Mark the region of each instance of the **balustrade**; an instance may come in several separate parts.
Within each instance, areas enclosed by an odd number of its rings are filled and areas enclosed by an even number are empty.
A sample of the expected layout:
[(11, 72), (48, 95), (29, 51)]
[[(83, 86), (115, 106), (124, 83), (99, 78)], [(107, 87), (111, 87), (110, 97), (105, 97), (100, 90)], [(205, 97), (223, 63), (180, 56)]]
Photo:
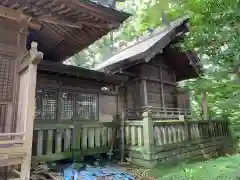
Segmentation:
[(82, 156), (87, 155), (92, 155), (101, 153), (105, 153), (110, 151), (113, 138), (113, 134), (115, 127), (114, 123), (110, 122), (77, 122), (75, 123), (70, 123), (48, 124), (36, 124), (34, 129), (33, 154), (33, 161), (49, 161), (65, 159), (71, 159), (73, 156), (73, 151)]
[(178, 119), (179, 117), (179, 115), (185, 115), (183, 116), (187, 119), (190, 119), (191, 117), (191, 113), (189, 109), (172, 108), (154, 107), (142, 107), (144, 108), (127, 109), (126, 112), (126, 118), (129, 120), (138, 120), (142, 119), (142, 114), (146, 108), (150, 110), (151, 112), (151, 118), (154, 119), (160, 119), (158, 120), (165, 119), (173, 119), (171, 120)]

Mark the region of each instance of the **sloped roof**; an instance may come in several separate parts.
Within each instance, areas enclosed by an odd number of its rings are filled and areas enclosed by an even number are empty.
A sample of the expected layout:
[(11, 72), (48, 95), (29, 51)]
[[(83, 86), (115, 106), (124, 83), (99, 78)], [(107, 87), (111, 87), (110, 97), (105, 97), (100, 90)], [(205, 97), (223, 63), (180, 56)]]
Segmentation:
[(100, 5), (87, 0), (86, 1), (74, 0), (0, 0), (0, 8), (3, 9), (2, 7), (16, 10), (16, 12), (21, 12), (28, 16), (30, 16), (34, 19), (40, 21), (41, 27), (39, 30), (30, 30), (27, 46), (29, 46), (32, 41), (38, 42), (39, 48), (44, 54), (44, 59), (52, 61), (62, 61), (85, 48), (112, 30), (119, 27), (122, 22), (130, 16), (129, 14), (117, 11), (111, 8)]
[(94, 70), (98, 70), (102, 71), (106, 70), (109, 71), (113, 71), (117, 69), (122, 67), (124, 65), (137, 60), (141, 60), (150, 59), (155, 55), (162, 51), (163, 47), (164, 48), (174, 39), (180, 34), (185, 32), (187, 30), (185, 29), (179, 29), (190, 19), (186, 16), (183, 17), (178, 19), (170, 23), (171, 24), (163, 29), (159, 29), (155, 30), (152, 34), (147, 36), (146, 38), (142, 40), (114, 55), (104, 62), (97, 66)]
[(42, 72), (55, 73), (57, 74), (71, 76), (85, 79), (97, 81), (102, 82), (109, 84), (118, 84), (124, 81), (128, 80), (129, 79), (125, 76), (119, 75), (112, 75), (110, 76), (102, 72), (95, 71), (88, 69), (83, 68), (64, 64), (56, 62), (51, 62), (46, 60), (42, 60), (38, 66), (38, 71)]

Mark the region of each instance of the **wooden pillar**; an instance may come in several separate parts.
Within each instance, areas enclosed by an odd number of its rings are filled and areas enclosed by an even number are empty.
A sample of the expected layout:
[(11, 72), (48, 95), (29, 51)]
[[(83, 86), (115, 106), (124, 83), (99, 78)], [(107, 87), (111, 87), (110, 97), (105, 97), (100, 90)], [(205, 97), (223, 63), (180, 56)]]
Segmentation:
[(121, 147), (120, 151), (121, 161), (122, 162), (124, 161), (125, 153), (125, 128), (124, 124), (125, 120), (125, 115), (124, 110), (121, 115), (121, 119), (120, 117), (121, 121), (120, 133), (121, 135)]
[(144, 147), (149, 150), (150, 146), (154, 145), (153, 144), (153, 122), (151, 118), (150, 113), (147, 109), (142, 115), (143, 117), (143, 127), (144, 143)]
[(147, 91), (147, 84), (145, 79), (143, 80), (142, 81), (142, 89), (143, 95), (142, 93), (143, 102), (143, 106), (146, 107), (148, 106), (148, 102)]
[(162, 73), (163, 69), (161, 65), (160, 68), (160, 74), (161, 88), (160, 87), (161, 92), (162, 106), (165, 110), (165, 104), (164, 91), (163, 77), (163, 71)]
[(21, 131), (25, 132), (23, 144), (23, 147), (26, 153), (26, 155), (23, 159), (23, 161), (21, 165), (21, 180), (26, 180), (30, 179), (30, 175), (32, 146), (33, 131), (34, 123), (34, 103), (36, 87), (37, 64), (38, 64), (43, 57), (42, 53), (37, 51), (37, 43), (32, 43), (31, 45), (31, 49), (29, 53), (29, 56), (25, 59), (20, 67), (20, 72), (19, 74), (20, 78), (20, 82), (18, 108), (18, 121), (20, 121), (21, 125), (20, 124)]
[(208, 114), (208, 110), (207, 101), (206, 92), (203, 92), (202, 95), (202, 110), (203, 118), (204, 120), (208, 120), (209, 118)]

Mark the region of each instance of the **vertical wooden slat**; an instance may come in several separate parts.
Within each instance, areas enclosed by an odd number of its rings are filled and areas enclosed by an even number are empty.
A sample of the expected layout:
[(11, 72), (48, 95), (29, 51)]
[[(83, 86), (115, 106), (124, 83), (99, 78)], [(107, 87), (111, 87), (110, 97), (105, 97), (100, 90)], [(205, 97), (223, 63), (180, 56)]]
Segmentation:
[(95, 130), (95, 146), (97, 147), (101, 147), (101, 128), (99, 127), (98, 126)]
[(53, 130), (48, 130), (47, 133), (47, 154), (52, 154), (53, 150)]
[(135, 146), (137, 144), (136, 137), (136, 127), (135, 126), (131, 126), (131, 140), (132, 138), (131, 142), (132, 144), (130, 145)]
[(78, 125), (77, 127), (75, 123), (74, 122), (75, 127), (74, 125), (73, 134), (73, 150), (76, 151), (80, 150), (81, 146), (81, 136), (82, 132), (80, 127)]
[(138, 142), (138, 146), (143, 146), (143, 136), (142, 127), (140, 126), (141, 127), (137, 127), (137, 132)]
[(113, 131), (112, 127), (108, 127), (107, 130), (107, 136), (108, 146), (111, 146), (113, 135), (113, 133), (112, 135)]
[(223, 136), (222, 127), (222, 123), (220, 123), (219, 126), (219, 130), (220, 136)]
[(190, 139), (190, 135), (189, 124), (187, 119), (184, 119), (184, 139), (185, 141), (189, 141)]
[(88, 128), (87, 132), (88, 130), (87, 134), (88, 132), (88, 148), (94, 148), (94, 130), (96, 129), (92, 128)]
[(158, 128), (155, 124), (153, 128), (154, 142), (157, 147), (159, 145), (158, 140), (159, 136), (158, 138)]
[(64, 134), (64, 152), (70, 151), (71, 139), (71, 129), (65, 129)]
[(172, 131), (173, 134), (173, 143), (177, 143), (177, 125), (173, 125), (172, 128), (173, 133)]
[(88, 129), (84, 127), (83, 129), (82, 127), (82, 134), (81, 141), (81, 145), (82, 149), (87, 149), (88, 147)]
[(63, 129), (57, 129), (56, 133), (55, 148), (55, 152), (58, 153), (62, 152), (62, 139)]
[(178, 137), (177, 135), (178, 139), (177, 141), (180, 142), (182, 141), (182, 130), (181, 132), (182, 128), (181, 130), (182, 126), (180, 124), (177, 129), (177, 131)]
[(167, 133), (168, 131), (167, 135), (168, 139), (168, 143), (171, 144), (173, 143), (172, 136), (173, 132), (172, 134), (172, 130), (171, 126), (167, 126)]
[(102, 129), (101, 127), (101, 141), (102, 139), (101, 143), (102, 141), (102, 146), (107, 146), (107, 134), (108, 130), (107, 132), (107, 127), (103, 127)]
[(168, 127), (165, 126), (161, 127), (163, 136), (163, 143), (166, 144), (167, 144), (167, 128)]
[(163, 143), (163, 137), (161, 131), (161, 127), (157, 127), (157, 133), (158, 141), (158, 145), (160, 145), (160, 147)]
[(37, 156), (39, 156), (43, 155), (43, 130), (38, 130), (37, 135)]
[(129, 145), (131, 143), (131, 139), (130, 126), (126, 125), (125, 128), (125, 135), (126, 141), (126, 145)]

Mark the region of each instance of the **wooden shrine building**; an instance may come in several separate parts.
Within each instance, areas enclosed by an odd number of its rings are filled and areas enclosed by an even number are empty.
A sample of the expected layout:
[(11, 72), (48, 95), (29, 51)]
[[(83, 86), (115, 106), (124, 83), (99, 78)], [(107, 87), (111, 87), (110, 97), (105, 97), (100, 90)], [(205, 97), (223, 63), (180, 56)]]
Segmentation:
[(184, 115), (187, 119), (191, 118), (190, 109), (190, 104), (188, 92), (184, 91), (177, 86), (177, 82), (179, 81), (198, 77), (200, 72), (200, 65), (197, 56), (192, 52), (185, 52), (179, 47), (175, 45), (183, 39), (185, 33), (188, 30), (186, 25), (188, 20), (187, 16), (173, 21), (169, 26), (164, 29), (157, 29), (152, 33), (139, 38), (140, 40), (136, 43), (114, 55), (106, 61), (94, 69), (97, 70), (108, 72), (115, 74), (120, 74), (128, 76), (129, 80), (125, 87), (122, 91), (126, 100), (125, 109), (127, 110), (128, 118), (133, 119), (139, 119), (133, 116), (137, 114), (147, 107), (151, 107), (154, 114), (159, 119), (178, 119), (180, 115)]
[[(210, 144), (208, 137), (215, 142), (207, 152), (211, 153), (217, 151), (220, 143), (222, 149), (229, 146), (223, 142), (223, 138), (228, 138), (228, 123), (224, 121), (219, 122), (197, 121), (191, 121), (189, 101), (188, 95), (177, 87), (177, 82), (181, 80), (198, 77), (200, 70), (197, 57), (191, 52), (184, 52), (173, 44), (182, 39), (183, 35), (187, 30), (186, 24), (188, 19), (182, 18), (173, 22), (165, 29), (154, 33), (145, 39), (115, 55), (94, 70), (90, 70), (61, 64), (65, 59), (86, 47), (113, 29), (117, 27), (130, 15), (89, 1), (67, 0), (27, 0), (2, 0), (0, 4), (0, 79), (1, 86), (0, 91), (0, 168), (0, 177), (13, 169), (12, 165), (20, 165), (20, 176), (8, 177), (23, 180), (30, 180), (30, 168), (33, 163), (75, 158), (102, 153), (112, 153), (118, 151), (120, 147), (116, 142), (117, 137), (121, 139), (121, 146), (122, 158), (126, 154), (132, 157), (134, 163), (145, 166), (154, 165), (169, 155), (162, 152), (166, 145), (174, 145), (185, 142), (192, 143), (201, 140)], [(176, 146), (172, 146), (166, 150), (176, 150)], [(116, 134), (121, 126), (121, 137)], [(96, 71), (98, 69), (106, 72)]]
[(94, 70), (102, 71), (111, 74), (125, 75), (129, 78), (120, 89), (120, 103), (124, 109), (124, 129), (121, 136), (122, 143), (121, 150), (122, 154), (126, 154), (131, 157), (131, 162), (138, 165), (150, 168), (160, 163), (175, 163), (187, 159), (203, 159), (207, 157), (218, 156), (231, 151), (232, 143), (229, 133), (227, 121), (222, 121), (194, 120), (191, 115), (189, 95), (187, 91), (177, 86), (178, 82), (183, 80), (200, 77), (201, 69), (200, 62), (195, 53), (190, 51), (185, 51), (177, 44), (184, 40), (184, 35), (188, 30), (188, 17), (182, 17), (172, 22), (163, 29), (157, 29), (145, 36), (139, 38), (137, 42), (117, 53), (95, 68)]
[[(82, 115), (86, 117), (97, 118), (99, 114), (97, 110), (98, 106), (94, 105), (96, 96), (99, 97), (99, 92), (92, 95), (87, 95), (83, 94), (72, 96), (63, 91), (72, 87), (71, 92), (87, 87), (101, 91), (101, 87), (112, 82), (114, 77), (107, 77), (104, 73), (92, 72), (81, 70), (77, 73), (71, 68), (67, 71), (64, 65), (57, 65), (69, 57), (78, 52), (119, 26), (130, 15), (108, 7), (88, 1), (68, 0), (3, 0), (0, 3), (0, 82), (1, 86), (0, 91), (0, 171), (1, 177), (5, 177), (12, 165), (21, 165), (19, 179), (24, 180), (30, 180), (30, 171), (32, 151), (33, 130), (34, 126), (34, 117), (39, 120), (55, 120), (57, 120), (53, 118), (68, 119), (78, 112), (83, 109)], [(46, 138), (49, 146), (47, 152), (43, 152), (48, 155), (55, 152), (59, 154), (61, 145), (51, 143), (49, 139), (55, 137), (56, 125), (52, 130), (54, 134), (47, 133), (49, 138)], [(54, 102), (54, 96), (64, 100), (61, 106), (66, 110), (66, 113), (55, 113), (62, 110)], [(113, 85), (121, 80), (121, 76), (116, 76)], [(74, 98), (74, 102), (78, 101), (78, 105), (72, 105), (69, 99)], [(42, 142), (45, 148), (44, 140), (40, 139), (38, 145)], [(81, 82), (81, 88), (77, 87), (77, 82)], [(38, 146), (38, 155), (42, 151)], [(69, 131), (63, 130), (64, 136)], [(85, 109), (90, 106), (91, 112)], [(64, 150), (66, 150), (66, 145), (67, 141), (65, 141)], [(37, 71), (38, 63), (41, 68)], [(87, 81), (90, 81), (89, 85), (85, 84)], [(42, 85), (47, 87), (42, 90)], [(36, 113), (34, 113), (34, 108), (36, 106)], [(74, 112), (70, 109), (74, 106)], [(41, 132), (37, 132), (40, 138)], [(56, 149), (50, 150), (51, 146)], [(71, 131), (72, 126), (68, 125)], [(45, 63), (40, 63), (42, 59)], [(49, 73), (49, 68), (53, 69)], [(58, 78), (62, 76), (63, 74), (64, 78)], [(35, 104), (35, 94), (36, 96), (36, 104)], [(45, 78), (48, 73), (49, 77)], [(38, 85), (36, 89), (36, 81)]]

